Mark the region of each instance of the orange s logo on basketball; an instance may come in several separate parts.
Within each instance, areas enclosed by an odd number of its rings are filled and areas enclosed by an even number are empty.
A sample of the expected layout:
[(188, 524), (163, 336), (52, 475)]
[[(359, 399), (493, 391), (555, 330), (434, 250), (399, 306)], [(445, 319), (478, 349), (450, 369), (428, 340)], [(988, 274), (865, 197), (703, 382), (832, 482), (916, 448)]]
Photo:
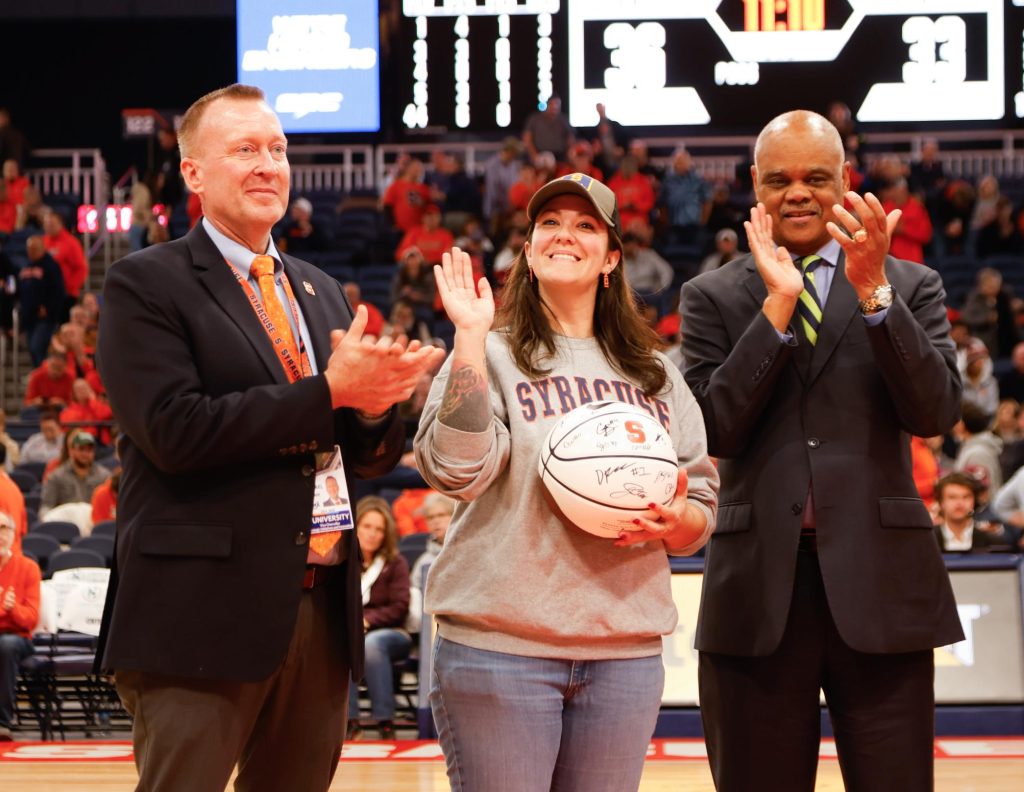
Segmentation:
[(643, 430), (643, 426), (639, 422), (633, 421), (626, 421), (624, 424), (624, 428), (626, 429), (628, 438), (631, 442), (639, 444), (646, 442), (646, 436)]

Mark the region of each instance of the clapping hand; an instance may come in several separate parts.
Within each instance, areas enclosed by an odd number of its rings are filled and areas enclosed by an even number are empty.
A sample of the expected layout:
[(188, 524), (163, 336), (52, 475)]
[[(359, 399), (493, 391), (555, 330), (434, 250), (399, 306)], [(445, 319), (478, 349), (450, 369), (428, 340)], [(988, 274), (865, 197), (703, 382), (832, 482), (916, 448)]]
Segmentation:
[(759, 202), (751, 211), (750, 220), (744, 223), (751, 252), (754, 258), (759, 273), (767, 288), (770, 297), (775, 296), (797, 300), (804, 287), (802, 275), (794, 265), (792, 257), (785, 247), (775, 245), (772, 233), (772, 217), (767, 212), (763, 203)]
[(371, 415), (377, 415), (386, 411), (394, 404), (409, 398), (423, 374), (434, 369), (444, 360), (445, 352), (441, 348), (423, 345), (417, 339), (409, 342), (404, 334), (394, 338), (385, 336), (375, 339), (364, 334), (368, 318), (365, 306), (359, 305), (348, 330), (336, 330), (331, 333), (332, 352), (325, 372), (331, 392), (333, 408), (350, 407)]
[(902, 215), (902, 211), (896, 208), (887, 215), (877, 197), (869, 192), (863, 197), (850, 190), (845, 196), (856, 213), (856, 217), (839, 204), (832, 206), (838, 222), (829, 222), (826, 227), (832, 237), (838, 241), (845, 253), (846, 258), (845, 271), (847, 278), (856, 291), (860, 299), (866, 299), (879, 286), (886, 284), (884, 264), (892, 235)]

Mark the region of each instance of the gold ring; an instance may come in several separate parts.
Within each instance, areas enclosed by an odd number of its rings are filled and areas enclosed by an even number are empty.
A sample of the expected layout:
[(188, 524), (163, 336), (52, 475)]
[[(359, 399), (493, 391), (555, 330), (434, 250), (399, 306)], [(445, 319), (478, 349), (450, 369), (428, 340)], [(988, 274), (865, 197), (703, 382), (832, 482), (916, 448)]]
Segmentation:
[(856, 243), (861, 244), (868, 240), (868, 234), (866, 230), (862, 227), (856, 230), (852, 235), (852, 238)]

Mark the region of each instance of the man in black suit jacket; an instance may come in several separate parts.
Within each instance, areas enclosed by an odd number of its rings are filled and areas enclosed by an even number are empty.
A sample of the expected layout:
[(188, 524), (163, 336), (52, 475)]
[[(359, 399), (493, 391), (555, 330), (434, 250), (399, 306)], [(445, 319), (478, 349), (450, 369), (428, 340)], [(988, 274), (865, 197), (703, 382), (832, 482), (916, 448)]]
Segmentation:
[[(346, 476), (374, 477), (391, 469), (404, 451), (403, 432), (394, 404), (410, 395), (422, 372), (444, 353), (415, 343), (364, 340), (365, 308), (354, 315), (339, 283), (305, 262), (277, 253), (269, 232), (287, 209), (290, 174), (281, 126), (258, 89), (235, 85), (198, 99), (183, 119), (180, 136), (184, 181), (202, 199), (204, 218), (185, 238), (138, 252), (116, 263), (107, 276), (99, 349), (100, 369), (123, 435), (120, 446), (123, 470), (118, 509), (117, 583), (108, 596), (102, 665), (115, 670), (119, 693), (135, 719), (133, 737), (141, 790), (223, 790), (237, 762), (239, 790), (327, 790), (336, 767), (345, 724), (348, 674), (362, 675), (362, 622), (358, 545), (351, 529), (328, 549), (310, 546), (317, 456), (340, 446)], [(274, 280), (262, 282), (248, 271), (257, 254), (273, 257)]]
[[(704, 411), (710, 452), (721, 459), (722, 490), (717, 528), (708, 547), (696, 646), (700, 652), (700, 699), (713, 775), (719, 791), (766, 789), (793, 792), (813, 789), (820, 736), (819, 687), (825, 692), (847, 790), (912, 792), (931, 788), (934, 707), (933, 648), (962, 638), (951, 587), (911, 474), (909, 437), (941, 435), (957, 421), (961, 391), (939, 277), (930, 269), (886, 256), (898, 211), (887, 217), (876, 198), (849, 193), (849, 169), (836, 128), (818, 114), (797, 110), (770, 121), (758, 138), (752, 174), (759, 203), (746, 226), (752, 253), (692, 280), (683, 288), (685, 375)], [(823, 308), (817, 328), (802, 276), (792, 258), (819, 255), (812, 272)], [(840, 206), (845, 196), (858, 216)]]

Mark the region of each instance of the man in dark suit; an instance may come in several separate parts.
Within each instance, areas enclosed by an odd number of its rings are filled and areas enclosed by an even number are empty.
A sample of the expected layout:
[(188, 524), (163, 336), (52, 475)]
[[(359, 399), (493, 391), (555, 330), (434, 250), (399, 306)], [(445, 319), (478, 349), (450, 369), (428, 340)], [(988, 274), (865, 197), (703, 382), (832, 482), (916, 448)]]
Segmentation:
[[(849, 168), (838, 133), (824, 117), (797, 110), (770, 121), (758, 138), (752, 172), (758, 203), (746, 225), (752, 253), (692, 280), (683, 288), (685, 375), (704, 412), (710, 452), (719, 457), (722, 487), (718, 525), (709, 545), (697, 634), (702, 714), (713, 774), (719, 791), (765, 789), (795, 792), (813, 789), (820, 737), (819, 688), (825, 692), (846, 789), (873, 792), (931, 790), (934, 715), (933, 648), (962, 638), (949, 580), (911, 474), (909, 435), (942, 435), (957, 419), (961, 392), (939, 276), (927, 268), (886, 256), (898, 212), (886, 216), (876, 198), (849, 193)], [(857, 218), (839, 205), (849, 199)]]
[(102, 665), (114, 669), (119, 693), (134, 718), (133, 741), (142, 790), (221, 790), (238, 764), (237, 790), (327, 790), (336, 767), (344, 730), (349, 672), (361, 677), (362, 623), (358, 547), (353, 530), (322, 534), (313, 518), (318, 461), (340, 452), (347, 477), (378, 475), (391, 469), (405, 448), (395, 403), (409, 397), (422, 372), (444, 353), (415, 343), (364, 340), (365, 309), (353, 314), (339, 283), (310, 265), (276, 251), (269, 232), (288, 207), (289, 169), (282, 127), (258, 89), (236, 85), (205, 96), (188, 109), (180, 129), (183, 177), (202, 202), (204, 218), (185, 238), (132, 254), (114, 265), (107, 277), (99, 349), (100, 369), (123, 434), (120, 447), (123, 471), (118, 510), (117, 583), (108, 597)]

